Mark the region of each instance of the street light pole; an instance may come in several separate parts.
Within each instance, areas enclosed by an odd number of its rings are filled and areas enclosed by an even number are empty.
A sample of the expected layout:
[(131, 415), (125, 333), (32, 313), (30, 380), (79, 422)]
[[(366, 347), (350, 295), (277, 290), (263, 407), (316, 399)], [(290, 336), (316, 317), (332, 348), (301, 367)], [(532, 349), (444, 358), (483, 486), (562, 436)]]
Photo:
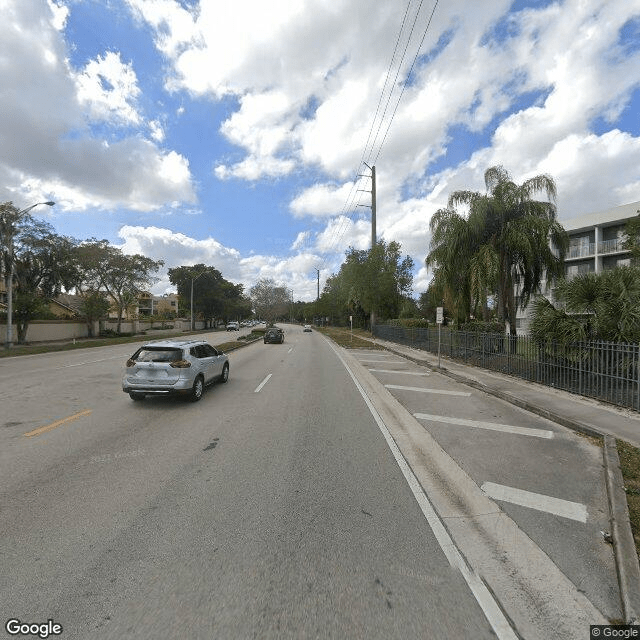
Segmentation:
[[(6, 338), (5, 349), (11, 349), (13, 345), (12, 331), (13, 317), (13, 292), (14, 264), (13, 232), (11, 233), (8, 238), (9, 274), (7, 290), (7, 315)], [(53, 206), (55, 203), (51, 201), (47, 201), (34, 204), (18, 212), (16, 216), (16, 223), (21, 216), (27, 213), (37, 206), (42, 205)]]
[(191, 284), (190, 307), (190, 330), (192, 331), (194, 330), (193, 309), (193, 297), (194, 281), (198, 279), (202, 275), (210, 270), (210, 268), (207, 268), (196, 276), (191, 278)]

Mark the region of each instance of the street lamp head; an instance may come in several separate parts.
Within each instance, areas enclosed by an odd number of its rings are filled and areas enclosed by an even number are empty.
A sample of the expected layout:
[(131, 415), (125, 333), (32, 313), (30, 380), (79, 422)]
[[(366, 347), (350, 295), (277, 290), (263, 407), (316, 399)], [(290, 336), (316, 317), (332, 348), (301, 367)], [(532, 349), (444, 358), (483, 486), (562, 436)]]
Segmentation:
[(55, 204), (55, 202), (51, 201), (47, 201), (43, 203), (41, 203), (49, 206), (54, 206)]

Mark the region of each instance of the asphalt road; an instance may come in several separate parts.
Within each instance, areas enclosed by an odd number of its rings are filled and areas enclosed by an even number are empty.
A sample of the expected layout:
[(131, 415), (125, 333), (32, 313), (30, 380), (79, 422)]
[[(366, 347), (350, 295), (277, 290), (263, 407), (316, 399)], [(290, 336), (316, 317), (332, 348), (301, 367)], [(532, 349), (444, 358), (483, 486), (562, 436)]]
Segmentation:
[(290, 327), (284, 345), (255, 344), (230, 354), (230, 382), (210, 387), (198, 404), (160, 397), (134, 404), (119, 386), (122, 367), (135, 344), (0, 360), (0, 537), (3, 555), (0, 594), (1, 618), (39, 624), (50, 619), (63, 626), (62, 638), (494, 638), (490, 624), (467, 583), (445, 556), (370, 411), (337, 355), (322, 336)]

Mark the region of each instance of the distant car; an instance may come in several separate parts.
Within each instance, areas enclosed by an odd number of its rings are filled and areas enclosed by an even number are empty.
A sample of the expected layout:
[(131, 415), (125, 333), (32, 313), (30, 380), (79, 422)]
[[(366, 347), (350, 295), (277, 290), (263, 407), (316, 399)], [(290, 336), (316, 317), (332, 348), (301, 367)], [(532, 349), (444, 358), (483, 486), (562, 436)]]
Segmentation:
[(284, 332), (281, 328), (275, 327), (271, 327), (266, 330), (264, 336), (264, 343), (284, 343)]
[(240, 326), (238, 322), (236, 321), (231, 321), (227, 323), (226, 328), (227, 331), (234, 331), (232, 330), (238, 331), (240, 330)]
[(206, 342), (198, 340), (164, 340), (146, 343), (127, 360), (122, 379), (123, 392), (129, 393), (132, 400), (142, 400), (148, 395), (188, 395), (192, 401), (198, 401), (202, 396), (205, 386), (217, 381), (226, 383), (229, 376), (229, 361), (227, 356)]
[(312, 328), (311, 325), (307, 324), (305, 326), (304, 324), (303, 332), (312, 332)]

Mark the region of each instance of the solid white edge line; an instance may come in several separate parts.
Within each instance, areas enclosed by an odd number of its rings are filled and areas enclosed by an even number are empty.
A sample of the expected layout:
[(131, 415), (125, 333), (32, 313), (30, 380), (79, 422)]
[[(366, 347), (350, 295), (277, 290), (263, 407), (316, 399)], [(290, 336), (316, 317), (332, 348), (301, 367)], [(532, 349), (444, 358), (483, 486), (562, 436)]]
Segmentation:
[(500, 640), (517, 640), (517, 636), (493, 596), (482, 580), (468, 565), (454, 543), (410, 467), (387, 428), (384, 422), (341, 354), (329, 343), (347, 371), (368, 407), (408, 484), (416, 500), (450, 565), (459, 569), (462, 575), (484, 613), (489, 623)]
[(398, 385), (386, 384), (384, 386), (389, 389), (404, 390), (424, 393), (439, 394), (456, 396), (467, 397), (471, 396), (471, 392), (462, 392), (445, 390), (422, 388)]
[(254, 391), (254, 393), (259, 393), (261, 390), (266, 384), (272, 376), (270, 372), (260, 384)]
[(490, 482), (486, 482), (480, 487), (484, 494), (493, 499), (511, 503), (584, 523), (587, 521), (587, 507), (583, 504), (511, 487)]

